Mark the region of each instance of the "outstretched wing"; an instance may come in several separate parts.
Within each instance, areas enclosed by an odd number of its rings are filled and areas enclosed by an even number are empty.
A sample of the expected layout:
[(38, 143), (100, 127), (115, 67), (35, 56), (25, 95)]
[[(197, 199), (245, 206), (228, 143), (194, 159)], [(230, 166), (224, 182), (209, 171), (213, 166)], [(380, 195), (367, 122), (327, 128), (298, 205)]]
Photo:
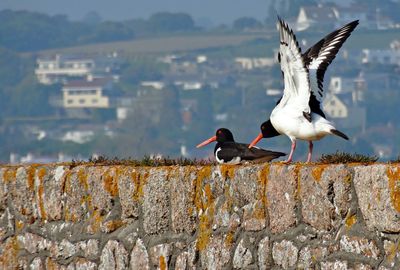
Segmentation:
[(319, 106), (323, 97), (323, 84), (324, 76), (328, 66), (332, 62), (339, 50), (355, 28), (359, 23), (358, 19), (345, 25), (341, 28), (330, 33), (307, 50), (303, 55), (304, 62), (309, 71), (311, 91), (310, 106), (312, 111), (316, 111), (317, 114), (319, 110), (323, 114)]
[(282, 72), (284, 77), (284, 91), (282, 99), (279, 104), (285, 105), (286, 103), (290, 103), (301, 112), (310, 113), (309, 102), (310, 92), (310, 88), (308, 71), (305, 65), (301, 51), (295, 36), (293, 32), (285, 22), (278, 17), (278, 28), (280, 35), (280, 43), (278, 59), (280, 63)]

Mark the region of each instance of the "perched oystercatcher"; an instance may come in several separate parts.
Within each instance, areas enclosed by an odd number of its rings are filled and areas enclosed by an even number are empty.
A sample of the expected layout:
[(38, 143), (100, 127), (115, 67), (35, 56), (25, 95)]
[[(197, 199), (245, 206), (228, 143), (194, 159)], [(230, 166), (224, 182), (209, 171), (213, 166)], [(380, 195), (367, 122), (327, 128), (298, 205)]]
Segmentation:
[(336, 129), (332, 122), (328, 121), (320, 106), (323, 96), (323, 82), (325, 71), (334, 58), (345, 41), (358, 24), (358, 20), (349, 23), (326, 36), (302, 54), (294, 33), (285, 22), (278, 17), (278, 27), (280, 34), (280, 45), (278, 57), (284, 79), (284, 90), (283, 95), (270, 115), (270, 119), (261, 125), (261, 132), (251, 143), (248, 147), (253, 147), (263, 138), (268, 138), (284, 134), (288, 136), (292, 142), (291, 151), (286, 162), (291, 162), (296, 145), (296, 139), (305, 140), (309, 142), (309, 149), (307, 162), (311, 162), (313, 145), (312, 141), (318, 140), (329, 134), (336, 135), (348, 140), (347, 136)]
[(216, 135), (195, 146), (199, 148), (208, 144), (212, 142), (217, 141), (214, 151), (215, 158), (218, 163), (225, 164), (238, 164), (243, 160), (250, 161), (263, 162), (267, 162), (279, 157), (287, 155), (285, 153), (270, 151), (254, 147), (249, 148), (249, 144), (238, 143), (234, 141), (233, 135), (230, 130), (225, 128), (221, 128), (216, 131)]

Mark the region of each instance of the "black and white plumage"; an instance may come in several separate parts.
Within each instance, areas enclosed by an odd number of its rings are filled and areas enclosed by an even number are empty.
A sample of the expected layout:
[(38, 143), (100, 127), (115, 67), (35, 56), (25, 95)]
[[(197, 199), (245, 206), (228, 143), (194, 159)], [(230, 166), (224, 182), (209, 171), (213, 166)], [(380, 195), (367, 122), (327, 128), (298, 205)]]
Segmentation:
[(278, 28), (280, 35), (280, 45), (278, 58), (284, 78), (284, 90), (283, 95), (270, 115), (270, 119), (261, 125), (261, 132), (256, 139), (253, 140), (249, 147), (253, 146), (263, 138), (273, 137), (283, 134), (287, 135), (292, 142), (291, 150), (287, 162), (291, 162), (297, 139), (309, 141), (309, 150), (307, 162), (311, 162), (312, 150), (313, 146), (312, 141), (320, 139), (329, 134), (337, 135), (347, 140), (348, 136), (337, 130), (331, 122), (327, 120), (320, 106), (323, 96), (323, 81), (326, 70), (345, 41), (358, 24), (358, 21), (354, 21), (331, 33), (322, 39), (302, 54), (299, 45), (293, 32), (284, 21), (278, 18)]
[(248, 148), (249, 144), (238, 143), (234, 141), (233, 135), (230, 130), (225, 128), (221, 128), (216, 131), (216, 135), (211, 137), (198, 145), (197, 144), (197, 148), (204, 146), (212, 142), (217, 141), (214, 150), (214, 156), (218, 163), (223, 164), (237, 164), (242, 161), (246, 161), (267, 162), (279, 157), (287, 155), (283, 153), (261, 149), (257, 147)]

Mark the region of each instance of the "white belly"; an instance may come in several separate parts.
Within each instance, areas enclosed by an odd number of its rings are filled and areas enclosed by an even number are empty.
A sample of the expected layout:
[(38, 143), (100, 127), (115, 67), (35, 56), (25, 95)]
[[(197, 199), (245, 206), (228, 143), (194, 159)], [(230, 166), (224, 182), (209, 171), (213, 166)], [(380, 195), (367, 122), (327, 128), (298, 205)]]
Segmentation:
[(277, 109), (279, 110), (274, 110), (271, 114), (271, 122), (276, 130), (281, 134), (285, 134), (292, 139), (299, 139), (303, 140), (312, 141), (319, 140), (328, 134), (331, 134), (330, 129), (335, 129), (331, 122), (317, 114), (313, 113), (312, 112), (311, 117), (312, 121), (310, 122), (304, 117), (302, 112), (296, 112), (283, 108)]

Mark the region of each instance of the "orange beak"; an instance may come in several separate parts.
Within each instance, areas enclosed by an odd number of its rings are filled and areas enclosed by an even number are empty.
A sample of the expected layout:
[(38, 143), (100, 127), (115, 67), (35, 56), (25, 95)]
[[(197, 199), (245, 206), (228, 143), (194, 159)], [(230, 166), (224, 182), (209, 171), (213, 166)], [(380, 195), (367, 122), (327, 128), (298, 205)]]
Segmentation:
[(257, 144), (263, 137), (262, 133), (260, 133), (250, 144), (248, 148), (251, 148)]
[(218, 137), (214, 136), (197, 145), (196, 148), (199, 148), (208, 144), (217, 140), (217, 138)]

